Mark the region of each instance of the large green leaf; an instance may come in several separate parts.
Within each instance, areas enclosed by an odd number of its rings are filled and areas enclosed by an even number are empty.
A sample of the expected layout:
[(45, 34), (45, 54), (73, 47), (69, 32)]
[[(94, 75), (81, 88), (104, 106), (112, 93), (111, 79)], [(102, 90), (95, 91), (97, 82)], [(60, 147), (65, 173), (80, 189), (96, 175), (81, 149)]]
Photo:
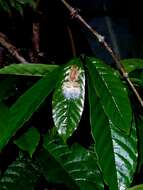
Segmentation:
[(26, 190), (24, 189), (30, 190), (34, 190), (36, 185), (37, 179), (38, 181), (39, 175), (37, 169), (28, 159), (19, 158), (11, 164), (6, 171), (2, 177), (0, 181), (0, 190)]
[(22, 95), (13, 105), (10, 109), (10, 116), (7, 116), (8, 124), (8, 125), (4, 122), (2, 126), (0, 128), (0, 148), (1, 150), (8, 141), (25, 122), (29, 120), (32, 115), (40, 106), (44, 101), (48, 95), (53, 89), (55, 86), (58, 79), (59, 69), (58, 69), (54, 71), (49, 73), (49, 74), (41, 79)]
[(40, 135), (37, 129), (35, 128), (29, 128), (31, 129), (27, 129), (29, 130), (13, 142), (19, 147), (19, 148), (23, 150), (28, 152), (31, 157), (32, 157), (32, 156), (36, 149), (38, 144), (39, 144), (40, 139)]
[(95, 143), (95, 149), (97, 153), (99, 162), (100, 165), (102, 170), (105, 183), (109, 185), (109, 189), (112, 190), (125, 190), (131, 184), (134, 172), (135, 172), (137, 159), (137, 141), (135, 123), (133, 123), (131, 130), (131, 134), (128, 136), (123, 133), (120, 131), (115, 127), (113, 125), (110, 119), (108, 119), (103, 108), (101, 103), (101, 99), (97, 96), (96, 92), (95, 85), (90, 77), (89, 77), (88, 81), (89, 89), (90, 116), (91, 127), (92, 129), (92, 133)]
[(12, 64), (8, 66), (3, 67), (5, 68), (0, 69), (0, 74), (6, 74), (17, 75), (34, 76), (44, 76), (48, 74), (50, 72), (56, 69), (57, 68), (59, 67), (56, 65), (40, 64), (33, 64), (27, 63), (29, 64)]
[(55, 181), (63, 183), (70, 189), (75, 190), (104, 190), (101, 175), (96, 163), (95, 155), (91, 152), (87, 150), (79, 145), (74, 145), (70, 150), (64, 143), (60, 142), (57, 139), (54, 143), (52, 140), (51, 142), (47, 136), (44, 143), (44, 147), (47, 152), (43, 151), (39, 154), (38, 162), (41, 163), (40, 169), (41, 168), (43, 168), (43, 173), (47, 180), (51, 180), (52, 179)]
[(138, 153), (137, 150), (137, 141), (136, 126), (134, 120), (133, 122), (130, 136), (128, 136), (128, 137), (120, 132), (111, 124), (110, 123), (112, 139), (115, 157), (115, 162), (117, 173), (118, 180), (119, 190), (123, 190), (130, 186), (132, 182), (133, 178), (133, 176), (136, 170)]
[(128, 73), (129, 73), (137, 69), (143, 69), (143, 60), (141, 59), (125, 59), (121, 61), (124, 67)]
[(83, 110), (84, 105), (85, 85), (85, 77), (84, 72), (80, 59), (73, 59), (64, 67), (63, 72), (60, 79), (54, 94), (52, 103), (53, 105), (53, 116), (54, 122), (58, 132), (62, 137), (65, 140), (72, 135), (72, 134), (76, 129), (80, 120)]
[(127, 91), (120, 79), (118, 73), (100, 60), (93, 58), (87, 58), (86, 60), (88, 69), (90, 76), (93, 81), (94, 88), (96, 92), (96, 93), (100, 99), (103, 109), (104, 109), (107, 116), (115, 126), (123, 131), (127, 134), (129, 134), (132, 120), (132, 113)]

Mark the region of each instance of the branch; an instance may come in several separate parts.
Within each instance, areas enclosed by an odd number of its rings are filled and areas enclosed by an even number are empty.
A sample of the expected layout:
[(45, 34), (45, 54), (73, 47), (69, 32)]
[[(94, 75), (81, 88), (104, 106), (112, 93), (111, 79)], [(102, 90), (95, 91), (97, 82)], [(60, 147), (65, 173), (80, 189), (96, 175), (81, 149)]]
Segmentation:
[(105, 42), (104, 36), (103, 36), (100, 34), (87, 23), (80, 15), (77, 10), (70, 5), (66, 0), (61, 0), (61, 1), (66, 7), (70, 12), (71, 17), (77, 19), (80, 23), (84, 25), (96, 38), (103, 46), (106, 49), (113, 59), (115, 63), (117, 68), (120, 72), (128, 84), (130, 88), (131, 88), (138, 100), (141, 106), (143, 107), (143, 101), (140, 95), (133, 84), (129, 78), (127, 71), (125, 69), (121, 63), (121, 61), (111, 48), (106, 41)]
[(32, 39), (33, 45), (33, 49), (38, 55), (39, 52), (40, 47), (39, 49), (40, 40), (40, 37), (39, 32), (40, 28), (38, 27), (40, 27), (38, 22), (36, 22), (38, 23), (34, 22), (32, 28), (33, 26), (33, 35)]
[(72, 53), (75, 58), (76, 56), (76, 50), (73, 36), (72, 32), (69, 26), (67, 26), (67, 29), (70, 40)]
[(4, 34), (0, 32), (0, 44), (8, 50), (10, 54), (11, 53), (19, 62), (24, 63), (29, 63), (25, 60), (26, 59), (22, 57), (18, 52), (17, 48), (9, 42), (7, 38)]

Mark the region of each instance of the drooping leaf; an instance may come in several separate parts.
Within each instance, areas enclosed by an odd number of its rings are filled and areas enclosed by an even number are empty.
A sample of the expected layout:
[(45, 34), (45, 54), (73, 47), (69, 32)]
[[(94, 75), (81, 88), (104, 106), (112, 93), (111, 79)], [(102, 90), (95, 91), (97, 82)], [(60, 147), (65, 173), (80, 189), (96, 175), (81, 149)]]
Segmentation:
[(30, 190), (34, 190), (36, 185), (36, 183), (39, 177), (39, 175), (37, 171), (37, 168), (31, 162), (26, 159), (22, 158), (19, 158), (11, 164), (5, 172), (1, 179), (0, 180), (0, 189), (3, 190), (26, 190), (24, 189)]
[(36, 149), (38, 144), (39, 144), (40, 139), (40, 135), (37, 129), (35, 128), (29, 128), (31, 129), (27, 129), (29, 130), (21, 136), (21, 137), (14, 141), (15, 144), (21, 149), (28, 152), (31, 157), (32, 157), (32, 156)]
[(121, 61), (127, 72), (129, 73), (137, 69), (143, 69), (143, 60), (141, 59), (125, 59)]
[(53, 89), (55, 86), (58, 79), (59, 69), (58, 69), (51, 72), (46, 76), (41, 79), (28, 90), (14, 103), (10, 109), (10, 116), (7, 116), (8, 124), (8, 125), (5, 123), (4, 122), (0, 129), (0, 148), (1, 150), (8, 141), (16, 132), (20, 127), (22, 127), (25, 122), (29, 120), (32, 115), (40, 106), (44, 101), (49, 94)]
[(16, 75), (33, 76), (44, 76), (48, 74), (50, 72), (58, 68), (58, 65), (54, 65), (42, 64), (33, 64), (27, 63), (29, 64), (12, 64), (8, 66), (4, 66), (6, 67), (0, 69), (0, 74), (5, 74)]
[(103, 174), (104, 179), (106, 184), (109, 185), (109, 189), (112, 190), (124, 190), (128, 187), (129, 187), (132, 181), (133, 175), (136, 169), (137, 155), (137, 140), (135, 124), (134, 122), (131, 129), (131, 134), (128, 136), (123, 133), (116, 128), (112, 123), (110, 119), (108, 119), (102, 106), (100, 98), (96, 95), (95, 85), (92, 80), (90, 76), (88, 80), (89, 89), (89, 93), (90, 115), (90, 121), (91, 125), (92, 133), (95, 143), (95, 149), (97, 153), (99, 161)]
[(85, 85), (85, 77), (84, 72), (80, 59), (73, 59), (64, 67), (63, 72), (57, 85), (57, 87), (53, 96), (53, 102), (52, 100), (53, 108), (53, 116), (54, 122), (58, 132), (64, 140), (67, 140), (72, 134), (76, 129), (80, 120), (83, 110), (84, 105)]
[(138, 153), (137, 150), (137, 141), (136, 126), (134, 120), (133, 122), (130, 136), (128, 136), (128, 137), (120, 132), (112, 125), (110, 125), (111, 127), (111, 132), (112, 138), (115, 157), (115, 161), (117, 172), (118, 182), (119, 186), (119, 190), (123, 190), (130, 186), (132, 182), (134, 174), (136, 170)]
[(92, 152), (89, 151), (79, 145), (75, 145), (70, 149), (63, 143), (57, 140), (54, 142), (53, 140), (49, 142), (49, 139), (46, 135), (44, 145), (45, 150), (43, 150), (40, 154), (38, 158), (38, 162), (41, 163), (40, 168), (44, 167), (43, 170), (43, 174), (46, 178), (48, 180), (52, 180), (63, 183), (70, 189), (75, 190), (88, 190), (102, 190), (104, 189), (100, 172), (97, 166), (95, 157)]
[(133, 187), (126, 189), (129, 190), (143, 190), (143, 184), (139, 184), (141, 185), (137, 185)]
[(87, 58), (86, 60), (89, 73), (91, 78), (93, 82), (94, 88), (98, 97), (99, 97), (103, 108), (108, 118), (115, 126), (123, 131), (127, 134), (129, 134), (132, 120), (132, 113), (127, 91), (120, 79), (118, 73), (100, 60), (93, 58)]

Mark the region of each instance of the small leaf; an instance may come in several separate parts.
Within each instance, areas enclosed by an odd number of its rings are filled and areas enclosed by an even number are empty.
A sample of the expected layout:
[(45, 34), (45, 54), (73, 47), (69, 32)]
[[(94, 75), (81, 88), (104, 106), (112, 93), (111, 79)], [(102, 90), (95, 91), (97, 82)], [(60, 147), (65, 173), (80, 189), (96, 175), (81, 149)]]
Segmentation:
[(125, 68), (128, 73), (129, 73), (137, 69), (143, 69), (143, 60), (141, 59), (123, 59), (125, 60), (121, 60), (121, 61)]
[(81, 118), (81, 117), (83, 110), (84, 105), (85, 85), (85, 77), (83, 68), (81, 63), (79, 59), (73, 59), (64, 67), (63, 72), (53, 96), (53, 102), (52, 100), (53, 110), (53, 117), (55, 125), (59, 134), (65, 140), (71, 136), (76, 129)]
[(133, 187), (126, 189), (129, 190), (143, 190), (143, 184), (139, 184), (141, 185), (137, 185)]
[(139, 87), (143, 87), (143, 60), (141, 59), (124, 59), (126, 60), (122, 60), (122, 62), (126, 70), (129, 74), (129, 76), (130, 80), (134, 83), (133, 84)]
[(0, 181), (0, 189), (3, 190), (26, 190), (24, 189), (30, 190), (34, 190), (36, 186), (37, 180), (38, 182), (39, 175), (37, 169), (34, 165), (34, 164), (29, 161), (28, 159), (19, 158), (11, 164), (5, 172)]
[(41, 163), (40, 166), (41, 170), (43, 167), (43, 174), (46, 178), (47, 180), (50, 179), (54, 179), (54, 181), (57, 181), (65, 184), (69, 189), (75, 190), (102, 190), (104, 189), (100, 172), (96, 163), (96, 161), (95, 157), (92, 152), (89, 151), (79, 145), (74, 145), (71, 149), (67, 148), (69, 147), (57, 139), (55, 139), (55, 143), (53, 140), (49, 142), (49, 138), (47, 135), (45, 138), (44, 144), (44, 148), (45, 148), (40, 154), (38, 157), (38, 162)]
[(33, 64), (27, 63), (29, 64), (12, 64), (8, 66), (3, 67), (5, 68), (0, 69), (0, 74), (6, 74), (17, 75), (34, 76), (44, 76), (48, 74), (50, 72), (58, 68), (58, 66), (56, 65), (40, 64)]
[[(55, 86), (58, 79), (58, 76), (61, 70), (57, 69), (52, 72), (51, 72), (46, 76), (41, 79), (37, 82), (28, 90), (14, 103), (10, 109), (10, 115), (6, 117), (8, 118), (6, 120), (3, 124), (0, 129), (0, 151), (8, 141), (16, 132), (20, 127), (22, 127), (25, 122), (28, 121), (33, 114), (40, 106), (44, 101), (49, 94), (53, 89)], [(7, 124), (8, 121), (8, 126)]]
[(136, 169), (137, 157), (137, 140), (135, 124), (134, 122), (131, 129), (131, 135), (127, 136), (116, 128), (111, 122), (106, 115), (99, 98), (97, 96), (94, 83), (93, 82), (89, 76), (88, 77), (89, 92), (90, 114), (90, 121), (91, 125), (92, 133), (95, 143), (95, 149), (97, 153), (99, 162), (100, 165), (102, 170), (104, 179), (106, 184), (109, 185), (109, 189), (112, 190), (124, 190), (128, 187), (129, 187), (132, 181), (133, 175)]
[(22, 136), (13, 142), (21, 149), (28, 152), (31, 157), (32, 157), (32, 156), (36, 149), (38, 144), (39, 144), (40, 139), (40, 135), (37, 129), (35, 128), (30, 128), (27, 132), (22, 135)]
[(10, 13), (11, 10), (10, 7), (6, 1), (0, 0), (0, 9), (1, 9), (9, 13)]
[(120, 79), (118, 73), (100, 60), (93, 58), (87, 58), (87, 65), (90, 76), (93, 82), (94, 88), (98, 97), (100, 98), (100, 101), (105, 112), (108, 118), (115, 126), (123, 131), (127, 134), (129, 134), (132, 120), (132, 112), (128, 95), (126, 88), (125, 88)]

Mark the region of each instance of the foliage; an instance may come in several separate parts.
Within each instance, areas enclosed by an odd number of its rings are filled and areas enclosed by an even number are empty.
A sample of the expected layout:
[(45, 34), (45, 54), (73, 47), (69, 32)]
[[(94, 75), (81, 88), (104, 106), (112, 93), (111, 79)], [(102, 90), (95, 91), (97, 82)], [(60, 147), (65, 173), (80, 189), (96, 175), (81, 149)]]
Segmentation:
[(34, 187), (39, 177), (39, 172), (38, 174), (37, 169), (35, 165), (29, 159), (25, 158), (22, 156), (19, 157), (19, 158), (10, 165), (2, 177), (1, 181), (0, 182), (0, 189), (3, 190), (18, 189), (24, 190), (25, 188), (25, 187), (29, 190), (34, 190)]
[(36, 4), (36, 1), (34, 0), (5, 0), (7, 1), (0, 0), (0, 10), (3, 10), (9, 13), (13, 10), (11, 9), (14, 9), (21, 13), (23, 12), (23, 8), (27, 5), (29, 5), (34, 8), (35, 8)]
[(129, 190), (142, 190), (143, 189), (143, 185), (141, 184), (142, 185), (138, 185), (128, 189)]
[[(30, 190), (34, 189), (37, 182), (40, 176), (44, 176), (47, 181), (52, 183), (65, 184), (68, 189), (91, 190), (103, 190), (106, 183), (110, 190), (124, 190), (130, 186), (133, 180), (134, 173), (141, 168), (143, 162), (142, 141), (142, 115), (140, 118), (133, 112), (139, 108), (138, 104), (134, 105), (134, 108), (131, 108), (133, 96), (130, 100), (129, 94), (130, 90), (123, 82), (118, 72), (100, 60), (92, 57), (86, 57), (84, 61), (79, 58), (74, 58), (66, 64), (60, 67), (47, 65), (11, 65), (1, 69), (0, 72), (11, 76), (1, 81), (0, 86), (4, 89), (0, 94), (0, 146), (1, 152), (10, 141), (16, 144), (25, 156), (19, 156), (6, 170), (2, 175), (0, 182), (0, 189), (18, 190), (26, 187)], [(47, 127), (48, 131), (44, 136), (36, 127), (29, 128), (28, 122), (39, 108), (41, 105), (46, 104), (47, 98), (53, 90), (52, 97), (52, 114), (54, 126), (51, 131), (51, 126)], [(17, 80), (14, 75), (28, 75), (35, 77), (41, 77), (35, 84), (18, 97), (16, 101), (10, 106), (5, 102), (5, 98), (9, 98), (7, 92), (14, 90), (13, 85)], [(81, 145), (74, 143), (70, 144), (69, 141), (74, 135), (80, 125), (84, 133), (85, 124), (81, 123), (83, 111), (87, 109), (87, 104), (89, 104), (90, 113), (86, 112), (86, 117), (90, 118), (90, 124), (86, 123), (91, 130), (92, 138), (92, 146), (86, 149)], [(143, 65), (141, 61), (135, 60), (122, 60), (130, 75), (138, 69), (142, 69)], [(135, 75), (138, 80), (138, 88), (142, 89), (142, 77)], [(141, 66), (130, 69), (129, 64)], [(25, 129), (19, 136), (20, 128)], [(136, 167), (138, 154), (139, 154), (138, 164), (138, 168)], [(51, 117), (47, 115), (47, 120), (52, 119)], [(85, 82), (89, 88), (86, 90)], [(137, 138), (139, 143), (137, 147)], [(53, 130), (58, 131), (53, 133)], [(29, 156), (25, 154), (27, 152)]]

